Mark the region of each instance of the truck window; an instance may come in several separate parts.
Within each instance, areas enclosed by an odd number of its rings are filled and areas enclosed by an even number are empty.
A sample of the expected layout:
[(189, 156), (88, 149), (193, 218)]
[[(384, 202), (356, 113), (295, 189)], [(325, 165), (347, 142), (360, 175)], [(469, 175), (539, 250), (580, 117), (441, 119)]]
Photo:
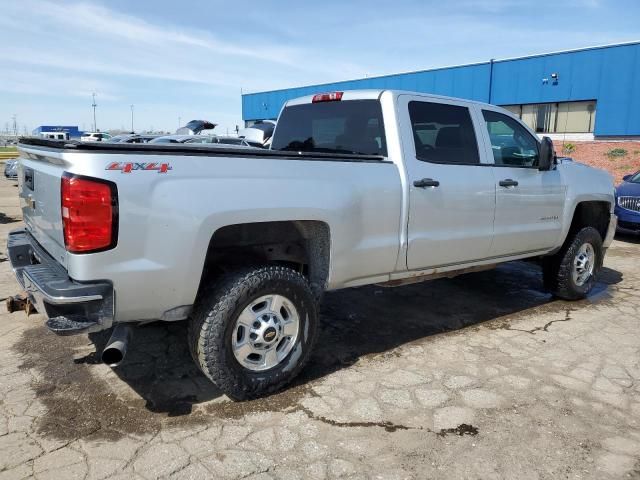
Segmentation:
[(387, 151), (380, 103), (376, 100), (348, 100), (297, 105), (286, 107), (279, 118), (272, 146), (272, 150), (376, 155), (387, 156)]
[(539, 158), (538, 143), (536, 139), (518, 122), (509, 116), (493, 111), (487, 110), (483, 110), (483, 114), (491, 141), (492, 149), (495, 165), (500, 166), (531, 167), (537, 167)]
[(475, 133), (469, 110), (465, 107), (429, 102), (413, 101), (408, 104), (415, 146), (416, 158), (425, 162), (467, 165), (478, 165), (480, 161)]

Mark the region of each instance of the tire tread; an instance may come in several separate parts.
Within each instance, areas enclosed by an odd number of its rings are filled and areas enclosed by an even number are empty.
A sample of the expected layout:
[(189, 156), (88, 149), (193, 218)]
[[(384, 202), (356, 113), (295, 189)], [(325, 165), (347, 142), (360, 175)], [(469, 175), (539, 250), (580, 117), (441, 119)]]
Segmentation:
[[(226, 394), (236, 400), (244, 400), (270, 394), (280, 389), (294, 378), (304, 366), (315, 343), (317, 332), (317, 307), (309, 284), (305, 277), (290, 268), (274, 265), (245, 267), (221, 275), (201, 292), (200, 297), (189, 323), (188, 334), (189, 349), (194, 360), (204, 374)], [(310, 310), (306, 321), (311, 323), (309, 330), (310, 337), (306, 343), (299, 362), (289, 370), (277, 369), (274, 374), (253, 375), (250, 381), (243, 381), (244, 377), (236, 375), (228, 368), (224, 367), (225, 349), (225, 333), (226, 321), (240, 306), (241, 302), (249, 296), (255, 295), (266, 282), (275, 281), (299, 287), (307, 297)]]

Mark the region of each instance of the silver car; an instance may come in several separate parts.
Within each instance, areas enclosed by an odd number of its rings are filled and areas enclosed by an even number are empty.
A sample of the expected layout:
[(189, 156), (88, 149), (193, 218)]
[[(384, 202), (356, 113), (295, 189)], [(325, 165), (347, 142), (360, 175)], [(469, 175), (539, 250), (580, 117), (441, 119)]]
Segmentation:
[(16, 180), (18, 179), (17, 167), (18, 165), (18, 159), (10, 159), (5, 162), (5, 165), (4, 174), (7, 179)]

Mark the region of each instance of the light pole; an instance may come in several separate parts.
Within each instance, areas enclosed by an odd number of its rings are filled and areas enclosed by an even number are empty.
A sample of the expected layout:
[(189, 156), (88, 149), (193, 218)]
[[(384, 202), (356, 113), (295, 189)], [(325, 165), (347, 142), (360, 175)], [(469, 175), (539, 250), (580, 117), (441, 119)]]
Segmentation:
[(93, 101), (92, 104), (93, 112), (94, 128), (94, 132), (97, 131), (96, 116), (96, 109), (97, 105), (95, 100), (96, 94), (94, 93), (92, 93), (92, 97)]
[(132, 104), (130, 105), (131, 111), (131, 132), (133, 135), (134, 131), (134, 105)]

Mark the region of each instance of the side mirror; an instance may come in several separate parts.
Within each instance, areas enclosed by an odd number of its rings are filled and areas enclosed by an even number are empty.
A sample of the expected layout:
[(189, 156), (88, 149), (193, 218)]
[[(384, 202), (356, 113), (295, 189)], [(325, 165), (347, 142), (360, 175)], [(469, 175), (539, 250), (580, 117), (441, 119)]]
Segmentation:
[(625, 181), (629, 181), (627, 180), (631, 179), (632, 175), (630, 174), (623, 176), (622, 180)]
[(556, 162), (556, 157), (554, 149), (552, 140), (548, 137), (543, 137), (541, 143), (540, 150), (539, 171), (546, 171), (551, 170), (553, 166)]

